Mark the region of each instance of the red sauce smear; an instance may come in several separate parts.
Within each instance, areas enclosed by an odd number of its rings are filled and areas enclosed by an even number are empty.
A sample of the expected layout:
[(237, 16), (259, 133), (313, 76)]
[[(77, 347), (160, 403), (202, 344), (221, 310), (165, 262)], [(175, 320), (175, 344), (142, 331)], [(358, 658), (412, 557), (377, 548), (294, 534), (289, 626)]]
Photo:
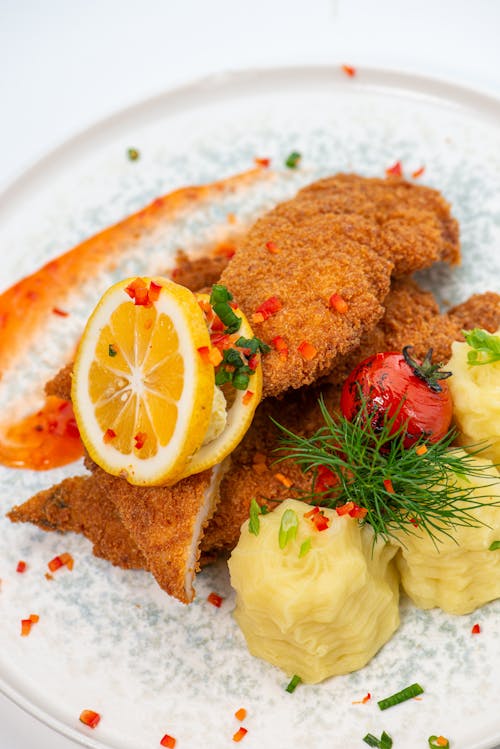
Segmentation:
[(43, 407), (35, 413), (29, 415), (18, 422), (5, 426), (0, 441), (0, 463), (9, 467), (36, 470), (46, 470), (71, 463), (83, 455), (83, 448), (71, 403), (54, 396), (47, 396)]

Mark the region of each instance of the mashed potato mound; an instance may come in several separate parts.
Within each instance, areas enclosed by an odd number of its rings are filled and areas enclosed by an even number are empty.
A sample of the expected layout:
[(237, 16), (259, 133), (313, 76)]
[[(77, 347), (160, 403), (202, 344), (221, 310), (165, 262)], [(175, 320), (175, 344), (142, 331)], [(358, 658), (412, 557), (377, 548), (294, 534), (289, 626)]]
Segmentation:
[(402, 585), (406, 593), (417, 606), (424, 609), (438, 607), (451, 614), (466, 614), (500, 596), (500, 550), (489, 550), (492, 543), (500, 540), (500, 506), (491, 506), (492, 501), (500, 503), (500, 474), (490, 461), (478, 458), (473, 461), (478, 465), (489, 465), (488, 473), (491, 478), (490, 487), (484, 488), (489, 479), (470, 477), (456, 479), (458, 486), (474, 487), (472, 494), (490, 505), (469, 512), (485, 525), (475, 527), (457, 526), (450, 531), (453, 539), (443, 534), (436, 545), (426, 533), (415, 532), (411, 534), (397, 533), (402, 547), (397, 559)]
[[(467, 357), (470, 348), (467, 343), (455, 342), (452, 346), (452, 356), (447, 367), (454, 373), (448, 381), (453, 400), (455, 422), (461, 433), (460, 442), (465, 445), (483, 442), (489, 447), (481, 454), (500, 464), (500, 362), (472, 366), (468, 364)], [(495, 334), (500, 335), (500, 330)]]
[[(362, 668), (388, 640), (399, 625), (398, 598), (398, 579), (393, 559), (397, 549), (381, 541), (375, 543), (372, 529), (347, 516), (339, 517), (335, 511), (323, 510), (331, 522), (328, 530), (316, 531), (304, 515), (310, 508), (298, 500), (286, 500), (273, 512), (260, 518), (260, 530), (257, 536), (250, 533), (248, 520), (242, 527), (241, 537), (229, 561), (231, 581), (237, 593), (237, 602), (234, 615), (245, 636), (250, 652), (283, 669), (290, 676), (297, 673), (305, 683), (315, 683), (334, 675), (343, 674)], [(299, 519), (297, 537), (281, 549), (278, 541), (281, 519), (285, 510), (293, 510)], [(312, 541), (309, 551), (299, 558), (301, 546), (309, 537)]]

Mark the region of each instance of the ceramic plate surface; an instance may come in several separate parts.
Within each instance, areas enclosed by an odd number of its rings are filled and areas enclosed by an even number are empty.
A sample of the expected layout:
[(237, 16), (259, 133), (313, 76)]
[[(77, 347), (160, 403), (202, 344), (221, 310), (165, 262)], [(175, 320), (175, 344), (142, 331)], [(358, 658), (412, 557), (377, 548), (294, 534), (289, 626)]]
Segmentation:
[[(500, 742), (497, 677), (500, 670), (500, 600), (466, 617), (452, 617), (438, 611), (422, 612), (402, 600), (400, 630), (364, 670), (288, 694), (282, 672), (250, 656), (230, 613), (234, 604), (225, 563), (219, 563), (197, 577), (197, 600), (188, 608), (166, 597), (147, 573), (123, 571), (93, 557), (89, 543), (81, 537), (45, 534), (30, 526), (15, 526), (0, 518), (0, 687), (17, 703), (67, 736), (96, 749), (150, 749), (167, 733), (177, 737), (179, 749), (230, 747), (238, 725), (233, 712), (243, 706), (248, 712), (244, 749), (298, 746), (320, 748), (364, 746), (362, 736), (387, 730), (397, 747), (426, 747), (429, 734), (448, 735), (454, 749), (490, 749)], [(46, 157), (7, 189), (0, 202), (1, 289), (84, 238), (178, 186), (214, 180), (249, 168), (255, 156), (269, 157), (279, 166), (292, 149), (303, 153), (301, 170), (289, 178), (288, 192), (319, 176), (343, 171), (382, 176), (387, 166), (400, 159), (408, 175), (424, 164), (423, 183), (439, 188), (450, 202), (461, 226), (464, 262), (458, 270), (436, 268), (422, 277), (443, 302), (456, 303), (477, 291), (500, 290), (500, 102), (443, 83), (381, 71), (362, 71), (352, 80), (337, 69), (324, 67), (260, 71), (217, 76), (157, 97), (93, 127)], [(2, 513), (41, 489), (84, 469), (79, 464), (47, 473), (0, 470), (0, 506)], [(375, 701), (417, 680), (426, 689), (423, 698), (381, 713)], [(51, 584), (44, 579), (48, 559), (66, 550), (76, 559), (73, 573), (62, 570)], [(78, 723), (78, 716), (84, 707), (100, 711), (103, 720), (94, 732)], [(34, 611), (41, 619), (28, 638), (19, 637), (19, 620)], [(219, 610), (205, 601), (212, 589), (225, 598)], [(129, 146), (139, 148), (142, 157), (134, 163), (125, 158)], [(24, 558), (30, 566), (24, 576), (15, 573), (17, 561)], [(471, 636), (471, 626), (481, 624), (481, 636)], [(371, 702), (353, 705), (369, 691)]]

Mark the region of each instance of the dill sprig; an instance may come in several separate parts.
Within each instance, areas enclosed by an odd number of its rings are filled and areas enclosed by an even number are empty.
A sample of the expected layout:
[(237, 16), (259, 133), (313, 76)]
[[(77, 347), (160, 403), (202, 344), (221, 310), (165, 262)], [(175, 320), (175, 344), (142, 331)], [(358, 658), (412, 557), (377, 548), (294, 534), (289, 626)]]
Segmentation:
[[(436, 543), (443, 534), (453, 539), (453, 529), (459, 526), (477, 527), (484, 524), (472, 512), (486, 505), (500, 506), (500, 499), (491, 501), (491, 493), (481, 494), (478, 490), (487, 490), (495, 481), (489, 472), (491, 465), (478, 464), (475, 458), (485, 447), (478, 445), (469, 447), (469, 453), (451, 446), (457, 434), (453, 430), (437, 442), (431, 443), (423, 439), (410, 448), (404, 448), (405, 425), (395, 428), (398, 412), (373, 426), (365, 402), (353, 423), (342, 416), (332, 418), (321, 396), (319, 404), (325, 424), (309, 437), (301, 437), (275, 422), (284, 435), (275, 451), (282, 454), (276, 462), (292, 459), (306, 472), (313, 472), (312, 492), (303, 492), (302, 499), (324, 507), (335, 508), (350, 501), (368, 510), (364, 520), (372, 526), (375, 535), (387, 540), (398, 531), (412, 534), (419, 530), (426, 532)], [(336, 478), (336, 486), (317, 491), (318, 469), (328, 468)], [(484, 480), (485, 484), (471, 483), (471, 478)]]

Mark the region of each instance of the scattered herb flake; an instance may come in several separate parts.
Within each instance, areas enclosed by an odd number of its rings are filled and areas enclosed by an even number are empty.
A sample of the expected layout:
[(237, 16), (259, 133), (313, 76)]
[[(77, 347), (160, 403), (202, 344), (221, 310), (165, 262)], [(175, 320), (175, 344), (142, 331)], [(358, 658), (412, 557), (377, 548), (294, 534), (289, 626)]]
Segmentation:
[(489, 551), (494, 551), (500, 549), (500, 540), (496, 540), (492, 542), (489, 547)]
[(297, 514), (294, 510), (286, 509), (282, 516), (279, 531), (279, 547), (283, 550), (289, 542), (295, 539), (298, 531), (298, 523), (299, 523)]
[(301, 153), (296, 151), (292, 151), (289, 155), (285, 161), (285, 166), (291, 169), (296, 169), (300, 162), (302, 157)]
[(114, 357), (116, 356), (118, 352), (114, 344), (109, 344), (108, 349), (108, 354), (110, 357)]
[(372, 734), (368, 734), (362, 739), (365, 743), (372, 747), (376, 747), (379, 749), (391, 749), (393, 745), (393, 741), (391, 737), (384, 731), (379, 739)]
[(449, 749), (449, 740), (442, 735), (438, 736), (434, 735), (429, 737), (428, 741), (430, 749)]
[(311, 547), (311, 538), (309, 537), (303, 541), (300, 547), (299, 554), (298, 553), (299, 559), (303, 557), (310, 551)]
[(424, 693), (423, 688), (417, 683), (415, 683), (382, 700), (378, 701), (379, 710), (384, 710), (413, 698)]
[(293, 693), (298, 685), (302, 682), (302, 680), (300, 676), (296, 675), (294, 675), (290, 681), (285, 690), (289, 693)]
[(127, 155), (129, 160), (132, 161), (136, 161), (138, 160), (140, 156), (140, 151), (135, 148), (128, 148), (127, 151)]
[(261, 508), (255, 499), (256, 498), (252, 498), (250, 506), (249, 525), (249, 532), (258, 537), (260, 530), (260, 524), (259, 515), (262, 514)]

